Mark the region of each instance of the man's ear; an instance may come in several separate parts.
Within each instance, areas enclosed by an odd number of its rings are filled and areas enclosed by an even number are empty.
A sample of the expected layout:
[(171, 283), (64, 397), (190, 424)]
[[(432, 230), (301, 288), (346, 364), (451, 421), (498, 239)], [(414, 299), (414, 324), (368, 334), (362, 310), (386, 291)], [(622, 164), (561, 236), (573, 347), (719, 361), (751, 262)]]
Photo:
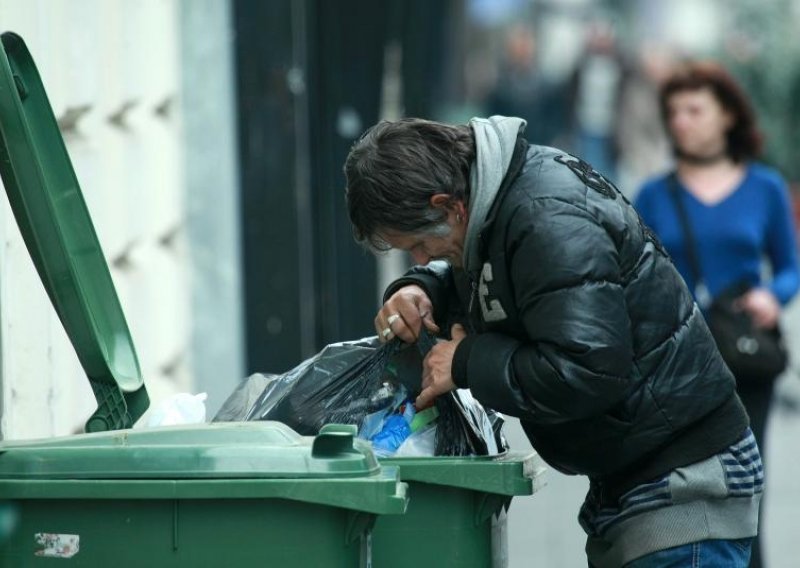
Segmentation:
[(430, 199), (431, 206), (435, 208), (441, 208), (448, 212), (452, 211), (456, 216), (457, 222), (460, 223), (462, 219), (468, 218), (466, 204), (460, 199), (456, 199), (447, 194), (435, 194)]
[(451, 196), (447, 194), (439, 193), (431, 196), (430, 201), (431, 206), (435, 208), (449, 208), (452, 204)]

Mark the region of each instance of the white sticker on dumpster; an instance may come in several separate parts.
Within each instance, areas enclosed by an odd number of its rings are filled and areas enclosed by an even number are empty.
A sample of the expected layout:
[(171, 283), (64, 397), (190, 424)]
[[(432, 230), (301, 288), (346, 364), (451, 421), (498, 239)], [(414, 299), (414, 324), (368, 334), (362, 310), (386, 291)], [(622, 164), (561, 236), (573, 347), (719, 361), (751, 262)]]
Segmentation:
[(36, 551), (34, 555), (39, 556), (59, 558), (70, 558), (76, 555), (79, 551), (79, 535), (51, 533), (35, 533), (35, 542), (42, 548)]

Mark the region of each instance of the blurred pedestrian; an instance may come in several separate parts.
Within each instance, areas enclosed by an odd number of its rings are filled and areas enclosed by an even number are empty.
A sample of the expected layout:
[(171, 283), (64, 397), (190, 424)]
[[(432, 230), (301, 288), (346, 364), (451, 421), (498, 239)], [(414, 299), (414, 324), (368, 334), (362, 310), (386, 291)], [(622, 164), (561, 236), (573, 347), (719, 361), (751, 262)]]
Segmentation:
[(589, 163), (607, 178), (616, 181), (620, 139), (619, 131), (621, 112), (622, 95), (630, 74), (629, 66), (619, 48), (613, 27), (607, 22), (598, 20), (588, 26), (584, 50), (570, 80), (569, 95), (570, 122), (573, 152)]
[(536, 144), (550, 145), (560, 132), (563, 123), (564, 103), (558, 86), (542, 75), (537, 63), (537, 51), (536, 38), (532, 29), (524, 25), (515, 25), (508, 30), (505, 36), (503, 56), (498, 68), (497, 81), (486, 97), (485, 108), (488, 115), (516, 116), (527, 121), (526, 138)]
[(622, 90), (618, 123), (617, 143), (619, 154), (617, 163), (618, 171), (618, 186), (628, 198), (633, 199), (643, 183), (655, 175), (665, 171), (673, 164), (670, 140), (666, 134), (660, 117), (659, 102), (659, 91), (661, 86), (670, 75), (674, 64), (673, 54), (667, 46), (653, 43), (645, 43), (638, 48), (636, 62)]
[(373, 250), (407, 250), (418, 265), (388, 287), (374, 324), (381, 339), (415, 342), (423, 326), (442, 337), (424, 360), (418, 408), (429, 406), (436, 397), (457, 388), (467, 388), (486, 406), (518, 418), (532, 445), (550, 465), (565, 473), (589, 476), (590, 488), (578, 518), (587, 535), (588, 561), (597, 568), (690, 566), (699, 557), (704, 565), (744, 568), (749, 558), (763, 482), (759, 452), (734, 384), (686, 287), (665, 251), (617, 189), (585, 162), (557, 149), (528, 144), (523, 135), (525, 121), (514, 117), (473, 118), (468, 125), (452, 125), (415, 119), (382, 122), (368, 130), (353, 147), (345, 162), (347, 207), (357, 240)]
[[(645, 183), (635, 204), (645, 221), (659, 236), (700, 306), (708, 314), (714, 298), (723, 298), (737, 290), (742, 292), (735, 305), (751, 317), (756, 327), (775, 330), (783, 308), (797, 293), (800, 283), (794, 226), (787, 186), (778, 171), (756, 161), (762, 146), (750, 100), (723, 66), (710, 62), (687, 63), (667, 80), (660, 92), (662, 117), (674, 148), (677, 169)], [(740, 372), (736, 375), (738, 392), (749, 413), (751, 426), (763, 454), (766, 450), (766, 427), (776, 376), (745, 375)], [(762, 567), (760, 547), (755, 543), (751, 566)], [(765, 257), (772, 273), (767, 279), (762, 276)]]

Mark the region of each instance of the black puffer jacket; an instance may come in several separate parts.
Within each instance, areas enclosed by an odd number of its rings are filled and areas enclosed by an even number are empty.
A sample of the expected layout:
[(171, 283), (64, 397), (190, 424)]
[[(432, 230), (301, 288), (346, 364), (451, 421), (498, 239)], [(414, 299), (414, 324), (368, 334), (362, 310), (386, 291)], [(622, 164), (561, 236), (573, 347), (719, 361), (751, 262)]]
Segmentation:
[(483, 404), (520, 419), (535, 449), (555, 468), (627, 486), (712, 455), (736, 440), (747, 426), (747, 416), (734, 391), (734, 380), (719, 355), (700, 312), (665, 252), (619, 192), (582, 161), (552, 148), (529, 146), (519, 139), (510, 166), (480, 234), (481, 272), (468, 275), (440, 261), (414, 269), (387, 289), (387, 296), (410, 281), (424, 286), (434, 304), (436, 321), (441, 325), (462, 307), (468, 313), (469, 336), (459, 344), (453, 364), (453, 378), (459, 386), (468, 387)]

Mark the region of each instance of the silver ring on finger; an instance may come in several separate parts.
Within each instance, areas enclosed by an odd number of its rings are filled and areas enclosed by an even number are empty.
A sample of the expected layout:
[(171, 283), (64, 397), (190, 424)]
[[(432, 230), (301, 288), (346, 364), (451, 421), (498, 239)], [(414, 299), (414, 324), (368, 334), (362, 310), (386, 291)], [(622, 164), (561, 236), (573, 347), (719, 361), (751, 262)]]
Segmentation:
[(381, 333), (382, 337), (384, 338), (388, 338), (388, 336), (392, 334), (392, 330), (390, 327), (386, 327), (388, 328), (383, 329)]
[(387, 324), (390, 328), (393, 324), (393, 323), (400, 319), (401, 316), (397, 314), (391, 314), (387, 319)]

